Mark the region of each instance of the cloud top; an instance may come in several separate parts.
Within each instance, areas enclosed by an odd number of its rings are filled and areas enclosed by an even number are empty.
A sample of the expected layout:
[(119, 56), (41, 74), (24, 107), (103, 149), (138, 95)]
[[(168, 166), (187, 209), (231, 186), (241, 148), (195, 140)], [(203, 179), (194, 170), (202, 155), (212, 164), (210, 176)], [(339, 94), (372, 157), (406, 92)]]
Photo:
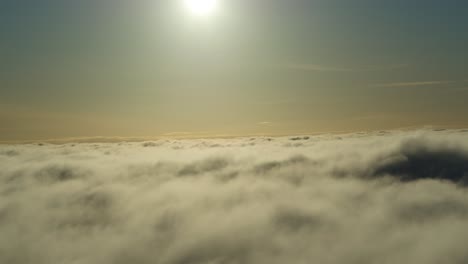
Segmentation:
[(391, 132), (273, 138), (262, 137), (202, 140), (165, 140), (137, 143), (117, 143), (46, 145), (0, 145), (0, 263), (288, 263), (466, 263), (468, 256), (465, 245), (468, 241), (468, 197), (466, 186), (468, 172), (467, 131), (427, 131)]

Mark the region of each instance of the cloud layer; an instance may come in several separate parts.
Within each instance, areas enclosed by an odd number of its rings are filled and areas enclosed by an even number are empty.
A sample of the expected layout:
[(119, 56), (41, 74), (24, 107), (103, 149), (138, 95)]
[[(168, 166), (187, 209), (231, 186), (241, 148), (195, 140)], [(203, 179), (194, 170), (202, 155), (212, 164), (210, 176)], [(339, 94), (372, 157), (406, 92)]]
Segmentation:
[(468, 131), (423, 131), (271, 138), (265, 137), (203, 140), (163, 140), (139, 143), (126, 143), (0, 146), (0, 263), (126, 263), (233, 263), (468, 263), (466, 247), (468, 240)]

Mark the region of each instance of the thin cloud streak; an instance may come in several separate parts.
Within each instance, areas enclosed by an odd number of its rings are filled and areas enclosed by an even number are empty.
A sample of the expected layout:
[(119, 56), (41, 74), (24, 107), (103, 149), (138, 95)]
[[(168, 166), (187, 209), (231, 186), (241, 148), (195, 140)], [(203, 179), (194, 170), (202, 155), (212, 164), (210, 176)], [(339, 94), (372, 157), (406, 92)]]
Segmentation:
[(457, 81), (420, 81), (416, 82), (398, 82), (386, 83), (376, 84), (372, 86), (383, 87), (409, 87), (426, 86), (430, 86), (442, 84), (447, 84), (454, 83)]
[(404, 68), (409, 65), (403, 64), (387, 66), (355, 67), (340, 67), (328, 66), (317, 64), (290, 63), (283, 66), (284, 68), (292, 70), (310, 71), (319, 72), (358, 72), (375, 71), (379, 71), (392, 70)]

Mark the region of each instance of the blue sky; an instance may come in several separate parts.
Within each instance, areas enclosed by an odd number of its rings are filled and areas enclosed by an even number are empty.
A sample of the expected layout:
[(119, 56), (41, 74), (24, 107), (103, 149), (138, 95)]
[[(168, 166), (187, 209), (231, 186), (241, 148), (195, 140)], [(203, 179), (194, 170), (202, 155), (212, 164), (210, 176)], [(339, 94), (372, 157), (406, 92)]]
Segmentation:
[(415, 0), (411, 1), (265, 0), (221, 0), (216, 15), (200, 18), (186, 12), (181, 1), (51, 1), (6, 0), (0, 3), (0, 56), (3, 62), (0, 66), (0, 122), (4, 124), (0, 130), (0, 140), (32, 139), (64, 137), (105, 136), (144, 136), (180, 132), (198, 134), (274, 134), (383, 129), (413, 126), (466, 126), (468, 110), (465, 101), (468, 95), (468, 32), (468, 1), (450, 1)]

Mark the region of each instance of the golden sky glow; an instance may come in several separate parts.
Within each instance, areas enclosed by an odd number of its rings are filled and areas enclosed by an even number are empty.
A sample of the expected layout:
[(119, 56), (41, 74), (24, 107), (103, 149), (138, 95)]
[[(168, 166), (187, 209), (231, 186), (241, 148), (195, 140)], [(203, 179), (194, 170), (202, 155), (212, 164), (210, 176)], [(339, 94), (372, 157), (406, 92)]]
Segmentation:
[(468, 45), (466, 5), (453, 1), (426, 1), (422, 2), (362, 0), (358, 6), (350, 1), (333, 0), (295, 1), (273, 0), (218, 0), (84, 1), (61, 1), (43, 0), (23, 4), (13, 2), (0, 8), (0, 59), (0, 141), (24, 139), (100, 136), (153, 136), (176, 133), (213, 135), (284, 134), (366, 130), (428, 126), (459, 127), (468, 125), (467, 80)]

